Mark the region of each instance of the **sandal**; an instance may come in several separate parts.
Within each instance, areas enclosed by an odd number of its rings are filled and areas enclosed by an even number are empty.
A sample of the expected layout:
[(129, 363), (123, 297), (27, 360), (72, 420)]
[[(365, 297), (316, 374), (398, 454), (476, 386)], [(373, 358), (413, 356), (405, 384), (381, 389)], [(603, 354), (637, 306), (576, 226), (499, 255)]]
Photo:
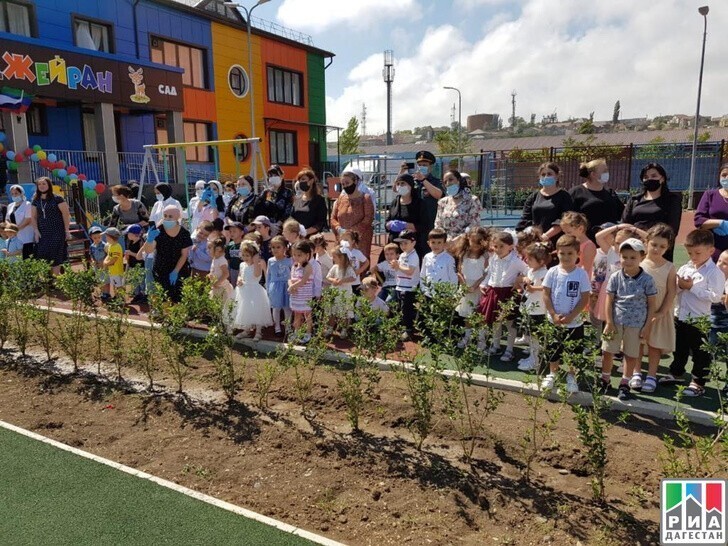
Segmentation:
[(648, 376), (645, 380), (642, 386), (641, 393), (654, 393), (657, 387), (657, 382), (654, 377)]
[(499, 359), (503, 362), (510, 362), (514, 360), (514, 355), (512, 350), (508, 349), (507, 349)]
[(634, 390), (641, 390), (643, 386), (642, 378), (641, 374), (637, 373), (633, 375), (629, 381), (629, 387)]
[(671, 374), (667, 374), (659, 379), (659, 384), (664, 385), (674, 385), (682, 382), (681, 381), (681, 380), (675, 377)]
[(683, 395), (687, 397), (702, 397), (705, 393), (705, 388), (702, 386), (692, 381), (689, 386), (683, 390)]

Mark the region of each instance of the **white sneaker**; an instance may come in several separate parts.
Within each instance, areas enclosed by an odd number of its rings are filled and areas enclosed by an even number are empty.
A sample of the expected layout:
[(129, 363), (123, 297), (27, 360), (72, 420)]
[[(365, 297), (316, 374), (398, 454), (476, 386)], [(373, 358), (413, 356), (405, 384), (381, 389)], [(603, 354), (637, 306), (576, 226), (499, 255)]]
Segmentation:
[(489, 355), (494, 355), (498, 353), (499, 351), (499, 346), (493, 345), (491, 345), (488, 349), (487, 351)]
[(569, 394), (573, 394), (574, 393), (579, 392), (579, 387), (575, 378), (573, 374), (567, 374), (566, 379), (566, 389)]
[(549, 373), (542, 379), (541, 386), (541, 390), (548, 391), (552, 390), (554, 386), (555, 382), (555, 376), (553, 373)]
[(535, 360), (530, 357), (528, 357), (520, 360), (518, 366), (518, 370), (523, 371), (531, 371), (536, 369), (536, 365)]
[(523, 336), (516, 338), (514, 342), (516, 346), (517, 345), (529, 345), (530, 339), (526, 336)]

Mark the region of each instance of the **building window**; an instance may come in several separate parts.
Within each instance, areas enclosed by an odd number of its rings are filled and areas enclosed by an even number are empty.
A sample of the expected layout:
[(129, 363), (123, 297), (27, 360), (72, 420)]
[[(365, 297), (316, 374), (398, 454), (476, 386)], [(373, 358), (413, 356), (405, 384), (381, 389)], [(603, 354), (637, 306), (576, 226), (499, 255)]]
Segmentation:
[[(234, 146), (233, 151), (238, 162), (243, 162), (247, 160), (249, 156), (250, 152), (250, 144), (246, 143), (245, 144)], [(239, 134), (234, 137), (237, 139), (244, 139), (249, 138), (243, 134)]]
[[(198, 142), (210, 140), (210, 124), (201, 122), (185, 122), (183, 123), (184, 137), (185, 142)], [(198, 146), (196, 147), (189, 147), (185, 148), (186, 156), (186, 160), (190, 162), (209, 162), (211, 154), (209, 146)]]
[(88, 112), (84, 112), (82, 115), (82, 123), (84, 147), (85, 150), (91, 152), (96, 152), (101, 151), (98, 145), (95, 118), (95, 114)]
[(33, 19), (31, 11), (32, 6), (23, 2), (19, 2), (11, 0), (0, 2), (0, 31), (29, 37), (32, 36), (32, 25)]
[(290, 131), (276, 131), (270, 130), (270, 156), (272, 164), (287, 165), (297, 165), (296, 132)]
[(282, 69), (268, 66), (267, 70), (268, 88), (268, 101), (299, 106), (303, 106), (302, 98), (303, 94), (302, 85), (302, 74)]
[(204, 57), (204, 51), (201, 49), (165, 40), (154, 36), (151, 40), (151, 61), (157, 63), (182, 68), (184, 71), (182, 76), (183, 84), (187, 86), (204, 89), (206, 85)]
[(113, 53), (112, 26), (109, 24), (73, 17), (75, 46), (82, 48), (109, 53)]
[(32, 136), (45, 136), (48, 134), (47, 127), (46, 106), (42, 104), (32, 104), (26, 113), (26, 119), (28, 134)]
[(247, 95), (249, 88), (249, 82), (247, 74), (241, 66), (237, 65), (233, 65), (230, 69), (228, 75), (228, 80), (229, 86), (232, 92), (236, 97), (241, 98)]

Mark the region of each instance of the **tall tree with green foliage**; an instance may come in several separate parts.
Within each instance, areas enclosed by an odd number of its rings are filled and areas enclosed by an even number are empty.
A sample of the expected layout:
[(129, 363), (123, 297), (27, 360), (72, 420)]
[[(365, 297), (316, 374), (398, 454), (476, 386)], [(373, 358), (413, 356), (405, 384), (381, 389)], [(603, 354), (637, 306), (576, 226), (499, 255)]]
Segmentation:
[(455, 122), (449, 130), (439, 132), (435, 135), (434, 139), (438, 146), (439, 154), (454, 154), (467, 153), (471, 151), (471, 140), (466, 131)]
[(341, 134), (339, 139), (340, 151), (341, 155), (356, 154), (361, 151), (359, 147), (360, 142), (359, 127), (359, 120), (353, 115), (348, 122), (346, 129)]
[(621, 107), (620, 100), (617, 100), (614, 106), (612, 121), (612, 122), (615, 126), (619, 121), (620, 111)]

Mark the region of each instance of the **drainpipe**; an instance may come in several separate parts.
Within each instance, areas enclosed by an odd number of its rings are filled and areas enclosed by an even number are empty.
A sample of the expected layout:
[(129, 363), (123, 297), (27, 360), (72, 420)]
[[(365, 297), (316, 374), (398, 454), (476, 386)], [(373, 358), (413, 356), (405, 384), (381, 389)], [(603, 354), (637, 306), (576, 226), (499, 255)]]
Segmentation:
[(138, 25), (137, 12), (136, 8), (140, 1), (141, 0), (133, 0), (132, 6), (133, 14), (133, 24), (134, 38), (135, 50), (136, 58), (139, 59), (140, 57), (139, 39), (138, 32)]

